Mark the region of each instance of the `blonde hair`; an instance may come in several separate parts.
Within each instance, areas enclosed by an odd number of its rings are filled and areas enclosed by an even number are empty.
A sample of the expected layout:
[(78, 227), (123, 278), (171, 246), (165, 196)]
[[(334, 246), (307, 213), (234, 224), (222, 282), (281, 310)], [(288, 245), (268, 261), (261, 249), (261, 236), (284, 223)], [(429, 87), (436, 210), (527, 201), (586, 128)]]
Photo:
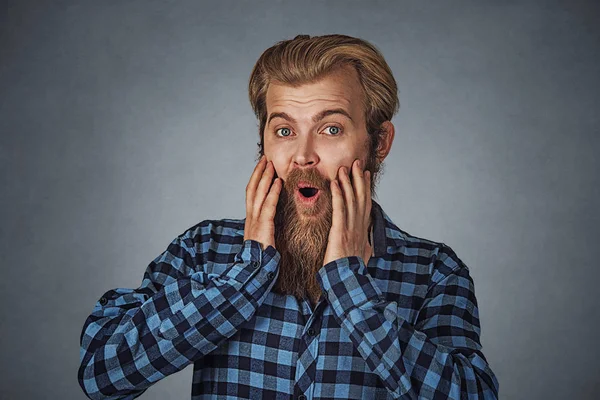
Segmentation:
[[(296, 86), (317, 81), (338, 68), (350, 65), (357, 71), (363, 94), (363, 102), (367, 132), (370, 136), (369, 153), (374, 157), (382, 133), (381, 124), (391, 119), (399, 108), (396, 82), (391, 71), (382, 54), (371, 44), (361, 39), (343, 35), (334, 34), (321, 36), (298, 35), (294, 39), (282, 41), (264, 51), (253, 68), (249, 81), (249, 97), (252, 108), (259, 122), (259, 154), (262, 155), (264, 151), (263, 143), (265, 126), (267, 118), (266, 95), (270, 82), (275, 81), (292, 86)], [(373, 177), (378, 171), (378, 166), (374, 166)]]

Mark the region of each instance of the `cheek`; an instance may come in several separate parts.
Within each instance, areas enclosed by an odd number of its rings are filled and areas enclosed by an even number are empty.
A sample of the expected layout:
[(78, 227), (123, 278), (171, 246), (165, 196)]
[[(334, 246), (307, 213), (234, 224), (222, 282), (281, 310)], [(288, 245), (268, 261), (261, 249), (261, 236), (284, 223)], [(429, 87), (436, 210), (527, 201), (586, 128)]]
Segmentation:
[(357, 152), (355, 148), (342, 149), (339, 148), (332, 152), (326, 158), (322, 159), (323, 167), (324, 171), (321, 172), (331, 180), (336, 179), (339, 168), (343, 166), (347, 167), (350, 170), (354, 161), (358, 158), (365, 164), (366, 160), (366, 152)]
[[(325, 142), (319, 144), (314, 150), (318, 155), (320, 161), (317, 168), (321, 174), (331, 180), (336, 179), (338, 170), (341, 166), (345, 166), (350, 169), (354, 160), (358, 158), (366, 164), (366, 150), (354, 142), (342, 143)], [(278, 177), (286, 180), (290, 167), (293, 163), (295, 148), (283, 145), (277, 145), (265, 141), (264, 153), (268, 161), (272, 161)]]
[(276, 172), (277, 176), (285, 180), (287, 176), (287, 167), (289, 164), (289, 157), (286, 156), (285, 152), (281, 151), (273, 151), (273, 149), (269, 149), (265, 146), (265, 154), (267, 161), (272, 161), (274, 167)]

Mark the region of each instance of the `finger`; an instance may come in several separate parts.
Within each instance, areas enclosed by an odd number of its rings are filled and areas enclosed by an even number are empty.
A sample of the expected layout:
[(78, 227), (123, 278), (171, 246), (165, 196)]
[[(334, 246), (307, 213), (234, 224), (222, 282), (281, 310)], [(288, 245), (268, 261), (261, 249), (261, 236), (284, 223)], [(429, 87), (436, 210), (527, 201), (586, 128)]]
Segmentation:
[(261, 212), (262, 206), (265, 199), (273, 182), (274, 172), (274, 168), (272, 162), (268, 162), (256, 190), (253, 204), (253, 208), (252, 212), (254, 217), (259, 217)]
[(247, 185), (246, 190), (246, 214), (251, 216), (256, 189), (256, 188), (264, 171), (266, 164), (266, 157), (263, 155), (255, 167)]
[(356, 201), (356, 210), (358, 214), (357, 217), (362, 220), (363, 215), (364, 217), (364, 212), (366, 200), (365, 195), (365, 179), (364, 174), (360, 160), (356, 160), (352, 166), (352, 180), (354, 189), (354, 193)]
[(331, 181), (332, 205), (333, 209), (332, 218), (332, 228), (343, 230), (346, 228), (346, 211), (344, 203), (343, 195), (338, 181), (334, 179)]
[(279, 197), (282, 187), (282, 182), (281, 178), (276, 178), (271, 187), (262, 207), (260, 217), (261, 221), (267, 221), (271, 222), (274, 221), (277, 205)]
[(365, 194), (366, 198), (365, 207), (365, 223), (367, 227), (370, 221), (371, 209), (372, 209), (371, 186), (371, 171), (366, 171), (365, 174), (366, 193)]
[(339, 178), (340, 184), (345, 202), (346, 216), (346, 225), (348, 229), (354, 229), (355, 207), (354, 190), (350, 181), (348, 174), (348, 170), (345, 166), (340, 168)]

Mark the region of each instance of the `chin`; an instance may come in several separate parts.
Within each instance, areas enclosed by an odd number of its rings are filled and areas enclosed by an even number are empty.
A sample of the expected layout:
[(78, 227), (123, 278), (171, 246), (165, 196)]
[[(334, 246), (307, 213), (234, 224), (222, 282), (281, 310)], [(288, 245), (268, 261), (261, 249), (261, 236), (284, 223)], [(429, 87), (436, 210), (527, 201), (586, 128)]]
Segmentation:
[(319, 217), (326, 211), (326, 207), (320, 204), (311, 206), (307, 206), (303, 204), (296, 203), (296, 210), (299, 217), (306, 220), (310, 220), (315, 219)]

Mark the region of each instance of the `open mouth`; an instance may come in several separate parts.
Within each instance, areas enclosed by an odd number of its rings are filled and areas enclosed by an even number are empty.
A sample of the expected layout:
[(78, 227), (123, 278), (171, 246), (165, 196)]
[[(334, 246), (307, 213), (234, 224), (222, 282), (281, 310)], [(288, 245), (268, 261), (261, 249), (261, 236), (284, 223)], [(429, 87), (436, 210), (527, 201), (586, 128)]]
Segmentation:
[(311, 198), (317, 194), (318, 193), (318, 189), (313, 187), (301, 187), (303, 188), (299, 188), (299, 191), (302, 196), (306, 198)]

